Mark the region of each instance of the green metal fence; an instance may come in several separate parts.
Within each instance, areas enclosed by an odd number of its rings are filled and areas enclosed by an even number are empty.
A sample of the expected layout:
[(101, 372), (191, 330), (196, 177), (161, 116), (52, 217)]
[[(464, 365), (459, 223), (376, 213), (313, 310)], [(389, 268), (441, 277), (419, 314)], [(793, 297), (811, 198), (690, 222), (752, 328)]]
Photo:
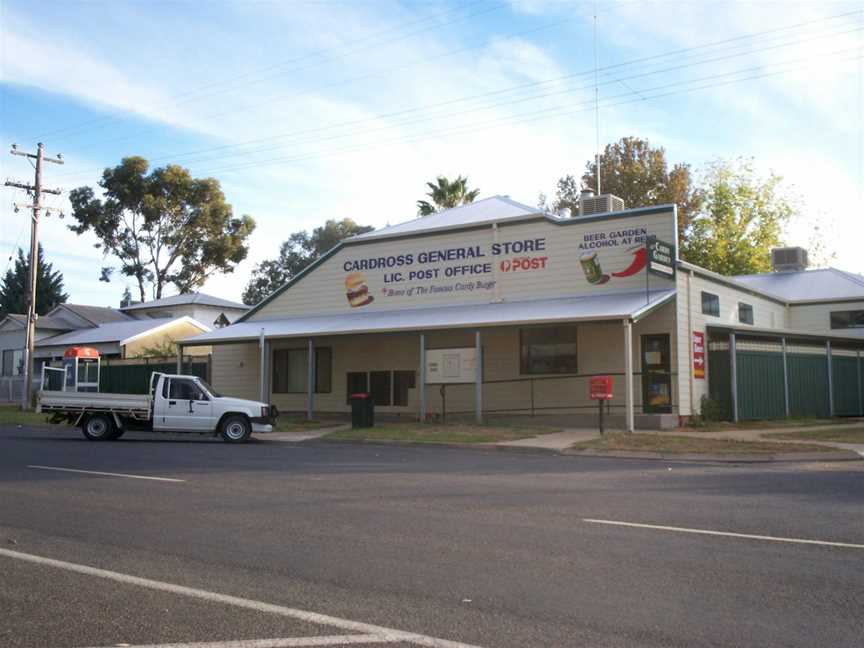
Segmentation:
[(862, 389), (861, 362), (855, 357), (833, 356), (832, 361), (832, 373), (834, 413), (838, 416), (852, 416), (864, 414), (862, 410)]
[(739, 418), (752, 419), (781, 418), (785, 416), (785, 403), (782, 354), (762, 351), (753, 351), (741, 350), (737, 354), (738, 400)]
[(794, 417), (826, 417), (830, 416), (828, 393), (828, 368), (826, 355), (791, 353), (787, 355), (790, 405), (790, 414)]
[[(149, 387), (150, 378), (153, 372), (176, 373), (176, 362), (121, 363), (113, 364), (109, 362), (102, 364), (100, 372), (100, 392), (126, 393), (133, 394), (147, 394)], [(208, 364), (206, 359), (201, 361), (183, 362), (183, 374), (194, 375), (206, 380), (208, 372)]]
[[(830, 364), (828, 358), (828, 349), (811, 341), (788, 345), (786, 354), (787, 384), (784, 380), (782, 344), (777, 340), (762, 340), (738, 337), (736, 347), (737, 406), (739, 420), (753, 420), (785, 417), (787, 409), (786, 394), (788, 389), (788, 412), (791, 417), (823, 418), (831, 416), (832, 412), (836, 416), (864, 416), (864, 359), (856, 349), (832, 349)], [(709, 397), (719, 404), (729, 420), (733, 418), (732, 386), (729, 344), (724, 338), (716, 338), (708, 344)], [(832, 377), (829, 383), (829, 365)]]

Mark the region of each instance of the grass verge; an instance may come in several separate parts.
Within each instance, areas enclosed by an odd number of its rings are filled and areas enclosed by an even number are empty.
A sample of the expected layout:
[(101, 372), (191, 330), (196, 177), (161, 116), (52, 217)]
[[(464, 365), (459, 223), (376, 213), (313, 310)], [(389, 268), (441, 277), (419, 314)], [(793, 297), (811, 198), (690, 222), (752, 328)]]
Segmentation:
[(844, 443), (859, 443), (864, 444), (864, 426), (857, 428), (844, 428), (809, 430), (805, 430), (790, 432), (779, 432), (763, 434), (762, 438), (772, 438), (786, 440), (802, 440), (825, 441)]
[(277, 420), (277, 424), (274, 427), (274, 432), (302, 432), (333, 427), (344, 424), (345, 421), (308, 420), (304, 418), (293, 418), (280, 416)]
[(787, 453), (833, 451), (834, 448), (813, 444), (788, 443), (765, 441), (748, 441), (680, 436), (644, 433), (628, 434), (608, 434), (601, 438), (577, 443), (571, 446), (572, 450), (651, 452), (666, 454), (760, 455)]
[(716, 432), (759, 429), (781, 429), (793, 427), (805, 427), (834, 425), (838, 424), (837, 419), (811, 418), (791, 418), (787, 419), (778, 419), (747, 421), (736, 423), (722, 421), (718, 422), (709, 422), (699, 425), (693, 425), (680, 428), (681, 432), (693, 433), (708, 432)]
[(327, 439), (350, 440), (374, 440), (432, 443), (490, 443), (515, 440), (560, 431), (560, 429), (547, 427), (528, 427), (497, 425), (489, 426), (459, 424), (384, 423), (371, 428), (340, 430), (327, 435)]
[(8, 426), (19, 425), (48, 425), (46, 414), (40, 414), (30, 411), (22, 411), (18, 405), (4, 405), (0, 407), (0, 425)]

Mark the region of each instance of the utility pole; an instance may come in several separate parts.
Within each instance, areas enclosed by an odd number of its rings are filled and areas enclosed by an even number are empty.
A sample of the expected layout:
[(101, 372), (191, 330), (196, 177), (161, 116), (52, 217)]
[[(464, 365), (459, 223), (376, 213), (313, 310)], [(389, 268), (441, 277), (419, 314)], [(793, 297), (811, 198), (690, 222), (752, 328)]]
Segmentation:
[[(42, 162), (49, 162), (63, 165), (62, 155), (58, 154), (55, 158), (45, 158), (43, 143), (38, 143), (36, 154), (19, 151), (14, 143), (10, 154), (35, 159), (35, 180), (33, 185), (14, 182), (8, 179), (4, 185), (27, 191), (33, 198), (33, 203), (24, 207), (32, 209), (30, 249), (30, 259), (28, 273), (29, 288), (27, 321), (25, 339), (24, 366), (24, 388), (22, 392), (22, 409), (30, 409), (32, 401), (33, 357), (35, 337), (36, 309), (36, 291), (38, 272), (38, 227), (41, 209), (41, 198), (43, 193), (58, 195), (62, 192), (58, 189), (46, 189), (42, 187)], [(15, 209), (16, 213), (20, 207), (16, 203)]]

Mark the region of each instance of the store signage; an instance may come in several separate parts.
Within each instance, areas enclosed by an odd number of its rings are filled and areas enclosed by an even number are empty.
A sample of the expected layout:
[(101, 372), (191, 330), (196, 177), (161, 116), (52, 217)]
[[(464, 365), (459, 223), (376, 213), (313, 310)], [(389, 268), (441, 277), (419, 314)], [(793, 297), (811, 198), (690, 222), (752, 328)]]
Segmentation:
[(385, 297), (422, 297), (441, 293), (491, 291), (495, 286), (494, 272), (509, 273), (533, 272), (546, 270), (549, 264), (546, 237), (540, 237), (480, 245), (453, 247), (390, 255), (348, 259), (342, 263), (342, 270), (347, 273), (345, 280), (346, 296), (351, 307), (366, 306), (376, 299), (370, 291), (365, 272), (383, 272), (383, 285), (376, 294)]
[(705, 357), (704, 332), (694, 331), (692, 333), (693, 359), (693, 374), (694, 378), (701, 379), (705, 379)]
[(611, 400), (613, 397), (613, 381), (612, 376), (604, 375), (602, 376), (592, 376), (589, 381), (589, 396), (591, 400)]
[(646, 245), (648, 258), (648, 271), (653, 274), (667, 278), (673, 278), (675, 275), (675, 246), (660, 240), (653, 236), (649, 236), (646, 241)]

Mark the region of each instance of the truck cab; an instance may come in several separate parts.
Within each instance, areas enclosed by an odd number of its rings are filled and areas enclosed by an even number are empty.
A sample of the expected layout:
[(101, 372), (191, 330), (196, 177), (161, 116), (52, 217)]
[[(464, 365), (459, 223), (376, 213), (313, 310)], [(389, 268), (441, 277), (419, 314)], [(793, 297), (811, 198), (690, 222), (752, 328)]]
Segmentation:
[(153, 374), (153, 413), (152, 424), (154, 431), (203, 432), (219, 432), (228, 441), (244, 441), (254, 432), (271, 432), (277, 415), (275, 407), (263, 402), (222, 396), (203, 380), (195, 376), (163, 374)]

